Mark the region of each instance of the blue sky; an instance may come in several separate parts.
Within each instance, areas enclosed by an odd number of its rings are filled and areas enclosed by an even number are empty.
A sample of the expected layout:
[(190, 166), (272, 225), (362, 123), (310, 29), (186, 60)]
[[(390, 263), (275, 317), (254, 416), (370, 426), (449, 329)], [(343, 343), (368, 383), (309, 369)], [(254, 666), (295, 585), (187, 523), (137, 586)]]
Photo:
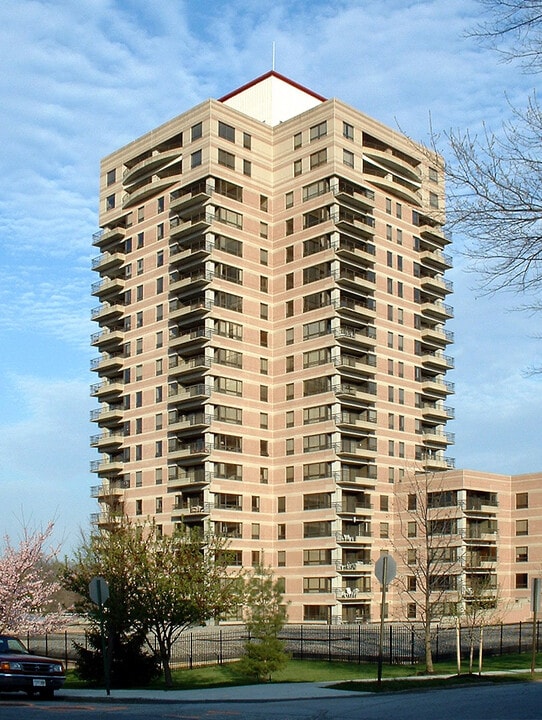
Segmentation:
[[(79, 530), (88, 531), (88, 515), (97, 509), (88, 492), (97, 479), (89, 473), (91, 435), (89, 385), (97, 379), (90, 372), (90, 309), (98, 303), (90, 297), (92, 234), (97, 228), (98, 160), (109, 152), (207, 98), (221, 96), (272, 68), (272, 45), (276, 47), (276, 70), (325, 96), (336, 97), (422, 142), (428, 142), (430, 125), (439, 133), (458, 128), (481, 132), (484, 123), (494, 131), (511, 115), (510, 105), (523, 106), (538, 77), (521, 74), (514, 65), (500, 63), (495, 53), (477, 44), (467, 33), (481, 18), (481, 7), (472, 0), (340, 0), (336, 2), (269, 0), (196, 1), (192, 0), (5, 0), (0, 6), (0, 269), (0, 497), (2, 512), (1, 533), (17, 534), (23, 523), (37, 526), (55, 518), (57, 538), (67, 552), (78, 542)], [(541, 347), (529, 315), (510, 311), (524, 301), (512, 296), (485, 297), (475, 289), (479, 278), (468, 272), (461, 252), (462, 238), (455, 240), (454, 296), (455, 370), (450, 379), (455, 380), (456, 446), (449, 452), (458, 467), (511, 474), (542, 470), (542, 447), (539, 428), (541, 379), (525, 372), (539, 363)]]

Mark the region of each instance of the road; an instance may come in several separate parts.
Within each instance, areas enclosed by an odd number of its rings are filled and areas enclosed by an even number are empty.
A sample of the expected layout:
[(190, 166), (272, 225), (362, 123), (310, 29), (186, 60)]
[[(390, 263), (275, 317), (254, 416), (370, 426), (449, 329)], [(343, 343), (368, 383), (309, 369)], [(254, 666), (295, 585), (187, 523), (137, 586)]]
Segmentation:
[(0, 717), (4, 720), (44, 720), (61, 716), (64, 720), (109, 720), (134, 720), (151, 717), (155, 720), (276, 720), (387, 720), (394, 718), (400, 720), (505, 720), (542, 720), (542, 682), (476, 686), (441, 690), (414, 691), (379, 695), (367, 694), (349, 695), (314, 699), (231, 701), (220, 700), (183, 702), (174, 700), (165, 702), (145, 701), (110, 701), (88, 698), (73, 700), (62, 698), (52, 701), (29, 700), (21, 696), (2, 696), (0, 700)]

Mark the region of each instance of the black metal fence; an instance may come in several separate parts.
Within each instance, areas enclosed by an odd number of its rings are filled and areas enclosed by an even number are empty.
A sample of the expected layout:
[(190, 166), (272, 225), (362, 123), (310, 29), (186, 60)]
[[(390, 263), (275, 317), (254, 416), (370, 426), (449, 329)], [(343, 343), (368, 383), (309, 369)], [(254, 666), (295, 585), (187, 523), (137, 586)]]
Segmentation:
[[(354, 662), (375, 662), (378, 656), (380, 628), (378, 624), (361, 624), (357, 625), (286, 625), (279, 637), (285, 641), (287, 650), (294, 658)], [(243, 625), (199, 628), (183, 634), (173, 647), (172, 663), (179, 666), (192, 667), (205, 664), (220, 664), (238, 659), (243, 653), (243, 645), (250, 637)], [(419, 627), (396, 624), (387, 624), (384, 629), (383, 658), (386, 663), (416, 664), (424, 659), (423, 639)], [(531, 651), (533, 626), (531, 622), (521, 623), (490, 626), (484, 628), (484, 652), (485, 656)], [(26, 637), (27, 645), (33, 652), (45, 654), (63, 660), (67, 664), (73, 664), (76, 658), (75, 643), (87, 647), (87, 638), (84, 632), (67, 632)], [(434, 632), (433, 643), (434, 661), (453, 659), (456, 654), (456, 628), (437, 627)], [(469, 648), (468, 632), (464, 627), (461, 631), (461, 654), (467, 653)], [(536, 643), (539, 650), (540, 626), (538, 622), (536, 630)]]

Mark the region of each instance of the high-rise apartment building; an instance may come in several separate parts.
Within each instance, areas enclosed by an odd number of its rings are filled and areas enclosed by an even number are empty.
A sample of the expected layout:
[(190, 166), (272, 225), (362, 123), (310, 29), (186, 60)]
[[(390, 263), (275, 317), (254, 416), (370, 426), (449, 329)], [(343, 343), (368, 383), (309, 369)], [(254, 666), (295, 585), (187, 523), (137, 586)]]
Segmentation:
[(452, 413), (446, 401), (453, 388), (445, 378), (454, 361), (445, 353), (452, 336), (444, 327), (453, 310), (444, 302), (452, 287), (444, 276), (451, 260), (445, 253), (443, 168), (439, 156), (336, 99), (326, 99), (272, 71), (219, 100), (207, 100), (106, 157), (101, 164), (100, 230), (93, 241), (101, 253), (92, 265), (100, 277), (91, 290), (100, 303), (92, 315), (100, 328), (91, 341), (100, 354), (92, 364), (100, 380), (91, 391), (101, 404), (92, 416), (100, 431), (91, 441), (101, 455), (93, 467), (101, 483), (93, 490), (102, 508), (94, 520), (100, 528), (112, 527), (120, 515), (153, 519), (165, 534), (181, 523), (229, 538), (232, 564), (247, 566), (263, 563), (284, 579), (290, 621), (356, 621), (377, 617), (379, 596), (372, 565), (382, 551), (391, 550), (397, 521), (395, 509), (399, 484), (415, 470), (442, 471), (454, 465), (445, 453), (452, 440), (445, 426)]

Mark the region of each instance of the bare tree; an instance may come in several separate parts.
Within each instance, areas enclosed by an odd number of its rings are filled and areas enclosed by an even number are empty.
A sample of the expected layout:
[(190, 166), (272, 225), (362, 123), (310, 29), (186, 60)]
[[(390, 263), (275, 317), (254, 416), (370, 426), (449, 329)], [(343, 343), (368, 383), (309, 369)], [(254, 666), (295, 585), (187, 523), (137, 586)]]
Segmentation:
[(480, 674), (482, 670), (483, 654), (483, 636), (485, 627), (501, 622), (504, 608), (495, 574), (487, 573), (470, 579), (469, 584), (463, 587), (460, 596), (458, 620), (462, 628), (466, 629), (469, 642), (469, 673), (473, 672), (475, 644), (478, 639), (478, 669)]
[[(447, 135), (452, 155), (448, 168), (449, 209), (448, 218), (451, 226), (464, 231), (470, 240), (465, 253), (473, 262), (473, 269), (481, 273), (481, 286), (488, 292), (505, 289), (517, 292), (539, 290), (542, 284), (542, 163), (540, 155), (542, 136), (542, 111), (534, 93), (524, 109), (511, 108), (511, 119), (501, 128), (491, 131), (487, 129), (478, 137), (468, 132), (452, 131)], [(488, 42), (508, 61), (518, 60), (526, 70), (539, 73), (542, 69), (542, 0), (479, 0), (486, 10), (486, 19), (471, 33), (482, 42)], [(529, 308), (542, 309), (537, 301), (528, 303)]]
[(398, 537), (394, 543), (394, 551), (401, 567), (395, 584), (400, 588), (405, 605), (403, 609), (407, 619), (415, 621), (414, 628), (419, 628), (424, 644), (426, 673), (434, 672), (432, 649), (433, 634), (437, 624), (446, 616), (455, 615), (458, 598), (458, 580), (461, 570), (458, 559), (457, 510), (457, 493), (443, 489), (442, 473), (424, 471), (411, 473), (397, 497), (399, 525)]

